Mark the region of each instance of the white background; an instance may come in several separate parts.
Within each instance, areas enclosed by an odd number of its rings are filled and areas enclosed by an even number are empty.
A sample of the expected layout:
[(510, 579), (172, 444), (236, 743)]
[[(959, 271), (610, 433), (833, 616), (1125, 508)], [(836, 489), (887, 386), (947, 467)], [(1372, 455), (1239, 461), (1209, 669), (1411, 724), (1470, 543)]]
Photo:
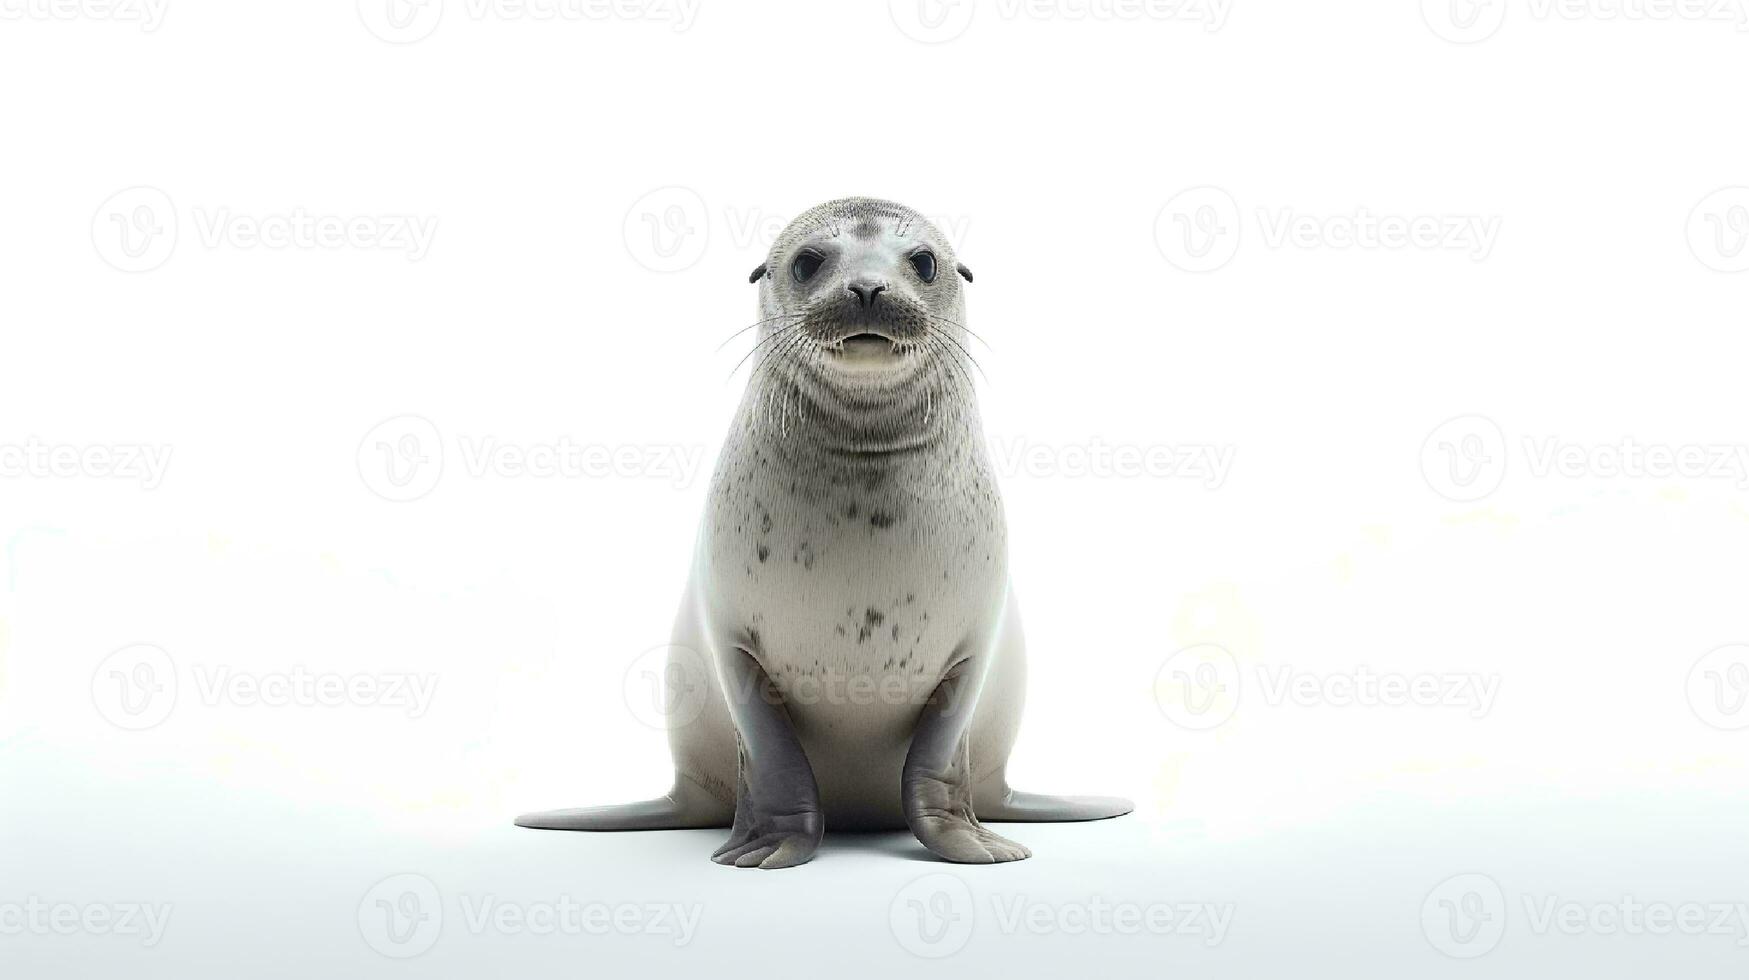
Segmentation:
[[(609, 11), (430, 0), (397, 30), (385, 0), (286, 4), (0, 1), (0, 331), (0, 955), (7, 976), (478, 976), (488, 971), (1055, 975), (1099, 961), (1130, 975), (1591, 976), (1743, 976), (1749, 938), (1743, 877), (1749, 786), (1748, 501), (1742, 331), (1749, 262), (1749, 33), (1735, 4), (1311, 3), (1009, 5), (1000, 0), (637, 4)], [(790, 214), (847, 193), (890, 197), (938, 218), (978, 277), (968, 291), (987, 427), (999, 459), (1032, 657), (1027, 719), (1010, 773), (1035, 791), (1127, 794), (1138, 812), (1105, 824), (1007, 828), (1037, 856), (999, 869), (935, 864), (909, 836), (834, 837), (805, 869), (754, 875), (709, 864), (720, 832), (600, 836), (516, 830), (519, 811), (648, 797), (668, 785), (667, 744), (649, 721), (640, 654), (667, 640), (709, 471), (737, 396), (755, 301), (746, 277)], [(699, 915), (684, 944), (654, 926), (547, 936), (469, 917), (486, 902), (532, 910), (566, 898), (615, 910), (677, 904)], [(1224, 908), (1224, 934), (1046, 932), (1100, 906)], [(639, 454), (616, 474), (532, 475), (472, 461), (482, 441), (527, 454), (561, 443)], [(248, 687), (300, 674), (354, 684), (435, 683), (428, 704), (359, 688), (336, 704), (264, 704)], [(1224, 479), (1082, 466), (1099, 448), (1224, 454)], [(1393, 704), (1346, 697), (1351, 680), (1435, 683), (1440, 697)], [(168, 908), (158, 941), (99, 924), (132, 903)], [(1622, 902), (1703, 916), (1701, 928), (1647, 935)], [(337, 239), (255, 240), (307, 217), (348, 230)], [(169, 459), (155, 476), (115, 465), (140, 446)], [(385, 468), (407, 435), (423, 470)], [(1433, 240), (1366, 238), (1416, 222)], [(399, 235), (409, 221), (431, 233), (417, 253)]]

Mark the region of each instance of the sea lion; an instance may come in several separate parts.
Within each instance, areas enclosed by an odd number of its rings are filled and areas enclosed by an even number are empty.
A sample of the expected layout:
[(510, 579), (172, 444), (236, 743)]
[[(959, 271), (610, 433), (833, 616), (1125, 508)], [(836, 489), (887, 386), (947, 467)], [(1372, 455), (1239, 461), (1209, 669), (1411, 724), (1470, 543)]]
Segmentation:
[(751, 278), (759, 286), (759, 327), (747, 388), (716, 467), (669, 656), (669, 679), (692, 679), (697, 707), (669, 725), (677, 777), (668, 795), (644, 802), (524, 815), (519, 826), (571, 830), (629, 830), (731, 826), (731, 835), (712, 860), (737, 867), (783, 868), (812, 858), (826, 828), (910, 829), (933, 854), (958, 863), (995, 863), (1027, 858), (1030, 850), (985, 828), (981, 821), (1080, 821), (1118, 816), (1133, 808), (1122, 798), (1046, 796), (1012, 790), (1004, 774), (1024, 700), (1024, 650), (1019, 613), (1008, 579), (1005, 522), (975, 399), (963, 290), (973, 277), (937, 227), (907, 207), (872, 198), (844, 198), (812, 208), (787, 225)]

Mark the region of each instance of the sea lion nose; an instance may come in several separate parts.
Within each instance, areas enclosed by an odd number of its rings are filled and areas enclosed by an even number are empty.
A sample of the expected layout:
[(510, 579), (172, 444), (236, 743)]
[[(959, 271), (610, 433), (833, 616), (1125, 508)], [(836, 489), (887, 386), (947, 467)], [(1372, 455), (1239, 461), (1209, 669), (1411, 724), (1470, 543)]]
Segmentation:
[(858, 279), (847, 283), (847, 290), (857, 298), (859, 306), (866, 308), (873, 306), (879, 295), (886, 287), (886, 282), (872, 279)]

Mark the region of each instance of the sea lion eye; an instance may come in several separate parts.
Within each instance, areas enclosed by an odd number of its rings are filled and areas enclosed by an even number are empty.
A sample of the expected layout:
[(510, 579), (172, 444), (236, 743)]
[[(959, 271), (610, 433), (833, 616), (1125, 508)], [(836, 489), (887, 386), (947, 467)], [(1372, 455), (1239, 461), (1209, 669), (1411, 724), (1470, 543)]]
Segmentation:
[(811, 279), (823, 263), (824, 257), (816, 251), (804, 251), (796, 256), (792, 263), (792, 275), (798, 283), (805, 283)]
[(910, 261), (918, 276), (926, 283), (932, 283), (936, 277), (936, 261), (933, 253), (926, 251), (920, 251), (910, 256)]

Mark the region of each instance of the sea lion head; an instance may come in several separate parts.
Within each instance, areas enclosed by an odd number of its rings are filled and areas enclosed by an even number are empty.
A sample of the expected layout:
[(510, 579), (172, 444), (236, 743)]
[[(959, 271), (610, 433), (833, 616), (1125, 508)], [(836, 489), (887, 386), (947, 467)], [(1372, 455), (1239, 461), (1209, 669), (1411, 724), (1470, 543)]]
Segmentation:
[(766, 374), (819, 385), (843, 393), (880, 391), (899, 398), (945, 373), (962, 374), (966, 368), (963, 287), (972, 277), (938, 227), (912, 209), (889, 201), (854, 196), (815, 206), (794, 219), (776, 238), (767, 257), (750, 278), (760, 287), (760, 363)]

